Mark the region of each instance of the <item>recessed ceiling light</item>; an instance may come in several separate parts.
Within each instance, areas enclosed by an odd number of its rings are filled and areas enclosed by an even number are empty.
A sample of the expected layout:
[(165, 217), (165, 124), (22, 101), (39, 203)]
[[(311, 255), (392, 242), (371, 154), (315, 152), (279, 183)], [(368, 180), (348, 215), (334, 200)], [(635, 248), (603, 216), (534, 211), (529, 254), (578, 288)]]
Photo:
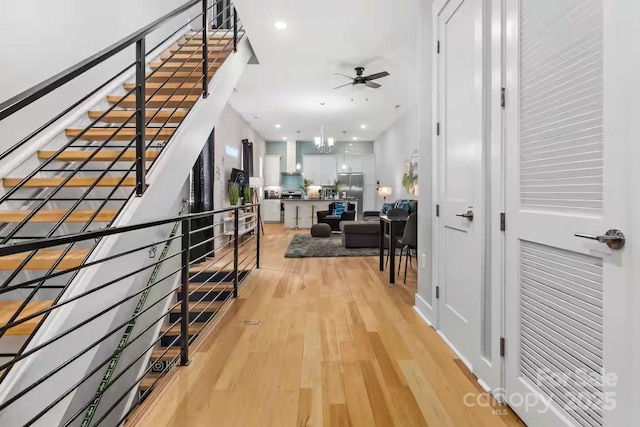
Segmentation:
[(275, 28), (279, 30), (283, 30), (287, 28), (287, 23), (283, 21), (276, 21), (274, 25), (275, 25)]
[(352, 139), (355, 141), (359, 138), (354, 136)]
[(365, 124), (363, 124), (359, 127), (361, 127), (361, 129), (366, 129), (367, 125)]
[(281, 128), (281, 125), (280, 124), (276, 124), (275, 127), (275, 128), (279, 128), (277, 129)]
[(287, 139), (287, 137), (282, 137), (282, 139), (286, 141)]

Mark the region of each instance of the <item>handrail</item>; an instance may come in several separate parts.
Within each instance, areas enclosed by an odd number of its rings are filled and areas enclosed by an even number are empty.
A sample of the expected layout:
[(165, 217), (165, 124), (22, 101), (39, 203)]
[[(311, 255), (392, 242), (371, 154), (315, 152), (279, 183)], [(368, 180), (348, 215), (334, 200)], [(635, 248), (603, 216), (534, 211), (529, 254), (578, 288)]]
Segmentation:
[(77, 77), (128, 47), (134, 44), (168, 20), (201, 3), (203, 0), (191, 0), (130, 35), (95, 54), (42, 82), (28, 89), (0, 104), (0, 120), (2, 120)]
[[(43, 249), (49, 248), (82, 241), (96, 239), (117, 234), (145, 229), (177, 222), (178, 221), (199, 219), (209, 217), (213, 215), (227, 213), (237, 210), (237, 206), (224, 209), (172, 217), (159, 220), (146, 222), (118, 227), (111, 227), (103, 229), (54, 237), (43, 239), (37, 239), (6, 245), (0, 245), (0, 256), (4, 256)], [(244, 208), (256, 208), (260, 206), (259, 204), (246, 204)]]

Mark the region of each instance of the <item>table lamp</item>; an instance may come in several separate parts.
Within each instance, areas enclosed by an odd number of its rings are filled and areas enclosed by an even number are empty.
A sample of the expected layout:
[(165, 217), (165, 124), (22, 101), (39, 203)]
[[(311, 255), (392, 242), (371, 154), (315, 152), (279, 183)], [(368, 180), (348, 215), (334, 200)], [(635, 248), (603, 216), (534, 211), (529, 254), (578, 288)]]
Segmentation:
[(384, 199), (384, 203), (388, 202), (387, 201), (387, 197), (391, 196), (392, 194), (392, 188), (390, 187), (380, 187), (378, 191), (379, 195), (383, 197)]

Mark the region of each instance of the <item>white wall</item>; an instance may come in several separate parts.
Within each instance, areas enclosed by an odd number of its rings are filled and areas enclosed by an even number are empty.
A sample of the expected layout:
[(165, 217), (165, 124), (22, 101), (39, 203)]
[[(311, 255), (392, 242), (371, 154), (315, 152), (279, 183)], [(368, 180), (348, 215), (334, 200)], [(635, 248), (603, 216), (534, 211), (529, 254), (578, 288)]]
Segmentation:
[[(404, 172), (404, 165), (418, 148), (418, 116), (416, 106), (412, 106), (407, 113), (402, 116), (388, 129), (374, 141), (374, 151), (376, 159), (376, 175), (381, 187), (392, 187), (393, 193), (388, 201), (406, 198), (415, 198), (414, 194), (409, 194), (402, 185), (402, 179)], [(419, 184), (421, 188), (426, 183), (423, 179), (423, 173), (419, 173)], [(423, 165), (424, 161), (420, 158), (419, 165)], [(378, 202), (382, 203), (381, 197)]]
[[(214, 205), (215, 209), (222, 209), (229, 206), (227, 194), (227, 184), (232, 168), (241, 168), (241, 140), (246, 139), (254, 143), (254, 175), (259, 175), (260, 171), (259, 163), (260, 157), (265, 155), (266, 149), (266, 144), (264, 138), (243, 119), (242, 116), (233, 109), (230, 104), (227, 104), (224, 109), (215, 129), (215, 176), (216, 180), (214, 188)], [(226, 152), (226, 147), (230, 147), (239, 153), (236, 157)]]
[[(106, 3), (93, 0), (32, 0), (28, 1), (3, 1), (0, 5), (0, 63), (2, 67), (0, 83), (0, 103), (68, 68), (120, 40), (183, 4), (187, 0), (112, 0)], [(134, 49), (127, 49), (27, 108), (0, 122), (0, 153), (64, 109), (135, 61)], [(147, 37), (147, 51), (189, 20), (187, 15), (195, 13), (190, 11), (177, 17)], [(197, 18), (192, 25), (197, 26)]]
[(417, 134), (420, 166), (419, 175), (420, 188), (419, 193), (419, 226), (418, 251), (420, 255), (418, 281), (418, 294), (415, 302), (418, 308), (424, 310), (423, 304), (432, 305), (433, 297), (432, 274), (432, 223), (434, 216), (434, 208), (432, 186), (433, 136), (432, 103), (433, 86), (432, 78), (433, 74), (432, 63), (432, 57), (434, 50), (432, 15), (432, 1), (426, 0), (420, 2), (418, 42), (418, 67)]

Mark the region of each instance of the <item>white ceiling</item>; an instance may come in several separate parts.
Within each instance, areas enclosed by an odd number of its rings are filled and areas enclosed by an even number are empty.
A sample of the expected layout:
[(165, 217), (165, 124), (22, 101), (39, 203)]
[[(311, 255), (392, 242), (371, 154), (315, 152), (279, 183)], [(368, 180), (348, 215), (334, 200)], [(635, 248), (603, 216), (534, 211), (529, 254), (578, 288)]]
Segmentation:
[[(301, 131), (299, 140), (311, 140), (320, 133), (320, 125), (324, 126), (325, 138), (334, 137), (342, 141), (342, 130), (348, 131), (347, 139), (373, 140), (384, 131), (398, 118), (415, 106), (417, 70), (418, 0), (235, 0), (240, 18), (245, 27), (260, 64), (247, 67), (230, 101), (232, 106), (267, 140), (297, 139), (296, 130)], [(355, 74), (355, 66), (366, 66), (365, 75), (387, 70), (391, 75), (377, 81), (383, 88), (359, 90), (349, 86), (338, 90), (332, 88), (350, 81), (333, 73)], [(273, 24), (277, 21), (287, 22), (287, 30), (277, 30)], [(276, 124), (283, 126), (277, 130)], [(363, 123), (367, 128), (361, 129)]]

